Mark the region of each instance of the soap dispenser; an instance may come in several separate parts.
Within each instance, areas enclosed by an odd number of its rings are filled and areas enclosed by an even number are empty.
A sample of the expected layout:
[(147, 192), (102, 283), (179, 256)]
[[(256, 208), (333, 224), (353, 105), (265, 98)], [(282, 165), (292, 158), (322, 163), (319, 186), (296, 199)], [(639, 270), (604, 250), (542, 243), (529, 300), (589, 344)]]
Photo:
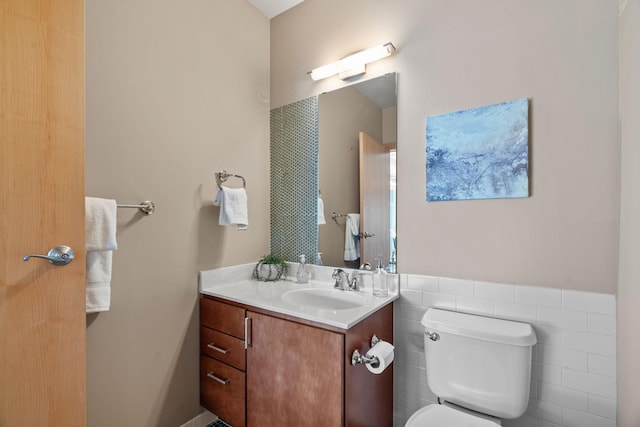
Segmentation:
[(388, 289), (387, 274), (383, 267), (382, 259), (378, 258), (375, 272), (373, 274), (373, 295), (380, 297), (388, 297)]
[(303, 254), (299, 256), (299, 266), (296, 274), (297, 282), (298, 283), (303, 284), (308, 283), (310, 276), (306, 262), (306, 256)]

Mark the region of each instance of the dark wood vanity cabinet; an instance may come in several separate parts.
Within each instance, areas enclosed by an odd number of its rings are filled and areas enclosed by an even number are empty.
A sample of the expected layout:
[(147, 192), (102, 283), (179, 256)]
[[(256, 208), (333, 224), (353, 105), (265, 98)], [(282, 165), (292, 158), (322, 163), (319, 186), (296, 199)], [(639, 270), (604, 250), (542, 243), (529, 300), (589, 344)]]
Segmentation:
[(200, 298), (200, 397), (201, 405), (211, 411), (234, 427), (244, 427), (246, 423), (246, 368), (245, 333), (246, 312), (244, 308), (227, 304), (208, 298)]
[(323, 425), (332, 426), (341, 426), (343, 414), (343, 365), (341, 356), (344, 352), (343, 334), (337, 333), (253, 312), (248, 312), (251, 319), (251, 346), (247, 352), (247, 363), (249, 370), (247, 377), (247, 418), (249, 426), (272, 426), (294, 425), (302, 427), (307, 426), (317, 426), (319, 418), (323, 420)]
[(393, 371), (391, 367), (379, 375), (372, 374), (363, 365), (351, 366), (351, 355), (356, 348), (363, 354), (369, 349), (372, 335), (392, 343), (393, 335), (393, 304), (389, 304), (348, 330), (333, 327), (202, 295), (200, 303), (201, 316), (201, 404), (234, 427), (316, 426), (379, 427), (392, 426), (392, 405)]

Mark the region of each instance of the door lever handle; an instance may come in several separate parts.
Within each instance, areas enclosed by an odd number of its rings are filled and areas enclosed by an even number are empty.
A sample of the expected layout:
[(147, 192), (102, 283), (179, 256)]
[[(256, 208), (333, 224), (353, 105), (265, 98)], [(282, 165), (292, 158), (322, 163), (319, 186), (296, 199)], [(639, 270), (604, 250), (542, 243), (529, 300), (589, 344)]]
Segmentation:
[(47, 260), (54, 265), (58, 266), (62, 266), (66, 265), (71, 262), (74, 258), (74, 252), (70, 247), (66, 246), (57, 246), (51, 249), (50, 249), (47, 255), (30, 254), (23, 257), (23, 261), (27, 261), (31, 258), (39, 258)]

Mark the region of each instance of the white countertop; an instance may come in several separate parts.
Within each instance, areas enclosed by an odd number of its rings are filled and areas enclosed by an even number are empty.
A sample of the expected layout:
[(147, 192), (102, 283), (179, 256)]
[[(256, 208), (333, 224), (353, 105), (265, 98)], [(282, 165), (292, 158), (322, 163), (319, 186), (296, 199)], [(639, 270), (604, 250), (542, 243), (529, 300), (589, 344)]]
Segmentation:
[[(255, 264), (245, 264), (236, 266), (201, 271), (199, 277), (199, 287), (202, 294), (218, 297), (239, 303), (344, 329), (348, 329), (378, 310), (398, 298), (399, 281), (399, 275), (395, 275), (395, 284), (390, 291), (388, 297), (378, 297), (373, 295), (370, 285), (358, 292), (350, 291), (339, 292), (353, 292), (362, 297), (363, 305), (357, 307), (340, 310), (324, 309), (300, 306), (288, 303), (281, 298), (283, 294), (292, 290), (311, 288), (324, 289), (333, 289), (333, 281), (331, 274), (335, 268), (310, 265), (312, 279), (306, 284), (298, 284), (290, 278), (273, 282), (263, 282), (251, 278)], [(295, 274), (297, 263), (289, 264), (289, 274)]]

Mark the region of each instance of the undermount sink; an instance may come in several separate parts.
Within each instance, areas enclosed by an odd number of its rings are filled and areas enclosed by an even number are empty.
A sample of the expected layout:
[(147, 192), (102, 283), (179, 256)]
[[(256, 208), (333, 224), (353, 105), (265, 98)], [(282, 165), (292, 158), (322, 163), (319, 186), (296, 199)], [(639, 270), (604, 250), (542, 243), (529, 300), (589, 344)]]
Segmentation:
[(309, 307), (317, 309), (330, 310), (343, 310), (355, 308), (363, 306), (367, 300), (363, 296), (351, 291), (344, 291), (336, 289), (327, 289), (307, 288), (288, 291), (281, 296), (282, 300), (289, 304), (300, 307)]

